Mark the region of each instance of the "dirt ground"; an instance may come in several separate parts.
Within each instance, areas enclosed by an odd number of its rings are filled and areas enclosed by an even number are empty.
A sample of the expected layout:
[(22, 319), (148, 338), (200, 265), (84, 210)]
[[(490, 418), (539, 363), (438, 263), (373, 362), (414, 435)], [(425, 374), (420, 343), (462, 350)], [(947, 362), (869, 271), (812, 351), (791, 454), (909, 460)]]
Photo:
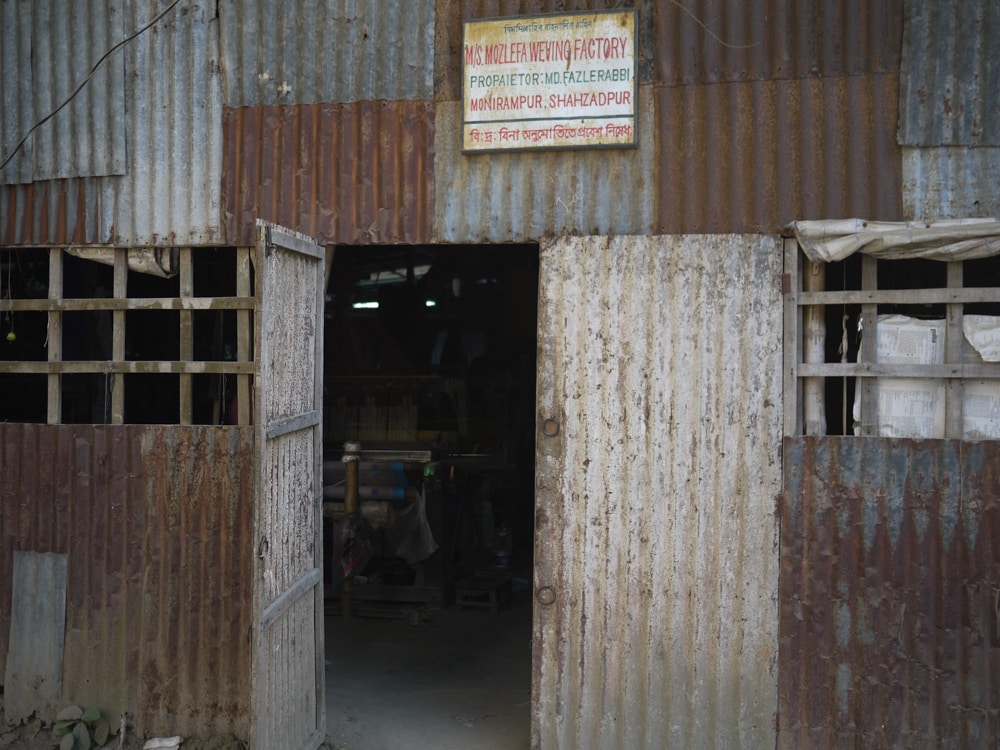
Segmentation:
[(417, 627), (402, 621), (356, 618), (346, 622), (340, 618), (327, 618), (327, 743), (335, 750), (398, 750), (408, 748), (434, 748), (438, 750), (522, 750), (530, 747), (531, 604), (529, 591), (515, 592), (512, 605), (495, 616), (484, 610), (458, 610), (451, 608), (433, 612)]
[[(434, 748), (438, 750), (525, 750), (530, 744), (531, 603), (529, 591), (514, 592), (512, 603), (495, 616), (486, 610), (423, 610), (417, 626), (414, 619), (351, 618), (327, 617), (326, 679), (327, 733), (326, 750), (399, 750), (409, 748)], [(48, 750), (53, 747), (51, 726), (35, 719), (20, 727), (6, 728), (0, 694), (0, 750)], [(245, 744), (231, 737), (218, 737), (205, 740), (185, 740), (180, 750), (243, 750)], [(115, 750), (141, 750), (145, 739), (127, 735), (124, 741), (113, 735), (103, 747)]]

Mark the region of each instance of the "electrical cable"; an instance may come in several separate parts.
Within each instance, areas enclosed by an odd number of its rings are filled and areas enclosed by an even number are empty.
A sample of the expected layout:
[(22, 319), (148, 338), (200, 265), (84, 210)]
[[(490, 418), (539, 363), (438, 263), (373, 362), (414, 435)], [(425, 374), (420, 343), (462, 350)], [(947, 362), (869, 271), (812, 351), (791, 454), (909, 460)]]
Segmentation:
[(94, 76), (103, 63), (115, 52), (129, 42), (136, 38), (158, 22), (178, 4), (181, 0), (174, 0), (171, 4), (144, 26), (119, 42), (105, 52), (93, 67), (90, 72), (54, 110), (33, 125), (3, 160), (0, 164), (0, 171), (10, 162), (34, 131), (43, 125), (65, 107), (82, 89)]

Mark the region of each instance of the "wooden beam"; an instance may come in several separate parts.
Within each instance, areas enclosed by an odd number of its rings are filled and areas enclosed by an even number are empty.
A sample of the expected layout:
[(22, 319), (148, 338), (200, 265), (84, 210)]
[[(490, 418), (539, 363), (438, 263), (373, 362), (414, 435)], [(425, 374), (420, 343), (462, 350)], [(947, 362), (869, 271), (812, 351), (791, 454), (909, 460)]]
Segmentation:
[(872, 380), (876, 378), (993, 379), (1000, 379), (1000, 370), (995, 363), (977, 364), (948, 363), (935, 365), (874, 363), (861, 362), (857, 363), (825, 363), (821, 364), (799, 363), (799, 374), (801, 378), (812, 377), (856, 377)]
[[(962, 379), (953, 378), (946, 381), (945, 396), (945, 438), (961, 439), (963, 433), (963, 417), (964, 385)], [(963, 327), (963, 304), (947, 304), (945, 339), (945, 363), (961, 363), (963, 359), (964, 332)], [(947, 262), (947, 284), (949, 290), (961, 289), (963, 285), (963, 262)]]
[[(249, 364), (248, 374), (253, 374), (253, 356), (251, 342), (251, 315), (252, 308), (237, 310), (237, 362), (241, 365)], [(252, 261), (253, 248), (243, 247), (237, 249), (236, 278), (237, 295), (241, 298), (248, 298), (250, 302), (256, 304), (251, 285)], [(241, 425), (251, 424), (251, 412), (252, 399), (249, 375), (240, 373), (237, 377), (237, 422)]]
[[(111, 424), (124, 424), (124, 375), (120, 373), (110, 374), (108, 370), (105, 377), (111, 379)], [(113, 298), (118, 299), (127, 299), (127, 248), (115, 248)], [(125, 328), (126, 322), (125, 309), (113, 310), (112, 361), (121, 362), (125, 360)]]
[(988, 287), (969, 287), (967, 288), (944, 288), (889, 290), (856, 290), (801, 292), (798, 297), (798, 304), (802, 306), (842, 304), (864, 304), (868, 303), (906, 305), (948, 304), (957, 303), (965, 304), (980, 303), (1000, 303), (1000, 288)]
[[(860, 436), (872, 436), (878, 434), (878, 405), (875, 379), (869, 377), (859, 377), (856, 386), (860, 393)], [(872, 366), (877, 362), (877, 321), (878, 309), (877, 304), (870, 302), (862, 305), (861, 315), (862, 341), (859, 362)], [(870, 255), (862, 255), (862, 289), (866, 291), (877, 290), (877, 282), (878, 260)]]
[[(179, 317), (179, 357), (182, 362), (189, 362), (193, 360), (193, 314), (190, 308), (180, 310)], [(192, 260), (190, 247), (184, 247), (179, 249), (179, 294), (181, 299), (189, 299), (194, 297)], [(180, 373), (179, 378), (179, 424), (184, 425), (190, 425), (192, 421), (193, 398), (192, 377), (190, 373)]]
[(783, 394), (784, 436), (796, 436), (801, 434), (801, 424), (802, 384), (798, 376), (798, 364), (802, 358), (800, 330), (801, 311), (798, 305), (798, 299), (801, 289), (801, 280), (799, 266), (799, 256), (800, 252), (797, 240), (793, 238), (785, 238), (783, 242), (784, 246), (784, 269), (782, 282), (784, 305), (784, 318), (783, 347), (784, 351)]
[[(47, 424), (61, 424), (62, 405), (61, 374), (47, 367)], [(50, 310), (48, 314), (47, 355), (49, 363), (59, 362), (62, 358), (62, 313), (57, 310)], [(63, 250), (56, 248), (49, 250), (49, 279), (48, 302), (52, 303), (62, 297), (63, 287)]]
[(255, 302), (251, 295), (246, 297), (133, 298), (119, 299), (97, 298), (44, 300), (38, 299), (0, 300), (0, 312), (9, 311), (21, 312), (30, 311), (89, 311), (122, 310), (253, 310)]

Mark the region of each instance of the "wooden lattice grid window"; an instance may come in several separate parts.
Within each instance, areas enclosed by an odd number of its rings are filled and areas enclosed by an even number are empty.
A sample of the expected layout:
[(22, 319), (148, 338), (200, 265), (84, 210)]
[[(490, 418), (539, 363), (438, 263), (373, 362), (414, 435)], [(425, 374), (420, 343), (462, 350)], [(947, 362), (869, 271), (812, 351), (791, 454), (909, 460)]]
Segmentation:
[(808, 260), (795, 237), (784, 239), (784, 389), (785, 393), (784, 430), (786, 435), (841, 435), (964, 439), (1000, 439), (1000, 362), (985, 360), (969, 342), (969, 327), (985, 323), (987, 339), (1000, 332), (1000, 257), (966, 261), (916, 260), (881, 260), (860, 253), (832, 264)]
[[(0, 356), (0, 385), (8, 395), (0, 420), (62, 423), (250, 424), (251, 418), (251, 391), (253, 371), (252, 329), (255, 304), (251, 248), (183, 248), (155, 249), (95, 248), (9, 248), (0, 250), (0, 318), (3, 352)], [(151, 262), (169, 270), (160, 280), (136, 270)], [(224, 294), (206, 294), (195, 286), (213, 291), (224, 290)]]

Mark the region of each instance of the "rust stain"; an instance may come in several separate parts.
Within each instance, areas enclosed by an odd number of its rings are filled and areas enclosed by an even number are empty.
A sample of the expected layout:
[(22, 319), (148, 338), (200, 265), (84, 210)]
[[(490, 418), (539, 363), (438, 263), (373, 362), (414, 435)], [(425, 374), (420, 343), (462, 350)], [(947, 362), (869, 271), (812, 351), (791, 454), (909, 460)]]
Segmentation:
[(998, 675), (995, 602), (1000, 578), (1000, 445), (994, 442), (920, 441), (850, 438), (798, 438), (785, 440), (781, 549), (779, 677), (780, 747), (981, 747), (1000, 736), (995, 698)]
[(255, 222), (258, 218), (281, 225), (316, 239), (321, 244), (429, 243), (433, 216), (433, 174), (434, 110), (431, 102), (403, 100), (308, 105), (229, 108), (224, 112), (224, 157), (222, 190), (227, 239), (232, 245), (253, 245)]
[[(0, 424), (0, 595), (0, 643), (8, 643), (13, 549), (67, 554), (68, 580), (63, 700), (98, 705), (114, 718), (127, 711), (139, 735), (231, 733), (244, 739), (249, 733), (250, 620), (253, 428)], [(0, 649), (0, 675), (3, 671), (7, 649)]]

